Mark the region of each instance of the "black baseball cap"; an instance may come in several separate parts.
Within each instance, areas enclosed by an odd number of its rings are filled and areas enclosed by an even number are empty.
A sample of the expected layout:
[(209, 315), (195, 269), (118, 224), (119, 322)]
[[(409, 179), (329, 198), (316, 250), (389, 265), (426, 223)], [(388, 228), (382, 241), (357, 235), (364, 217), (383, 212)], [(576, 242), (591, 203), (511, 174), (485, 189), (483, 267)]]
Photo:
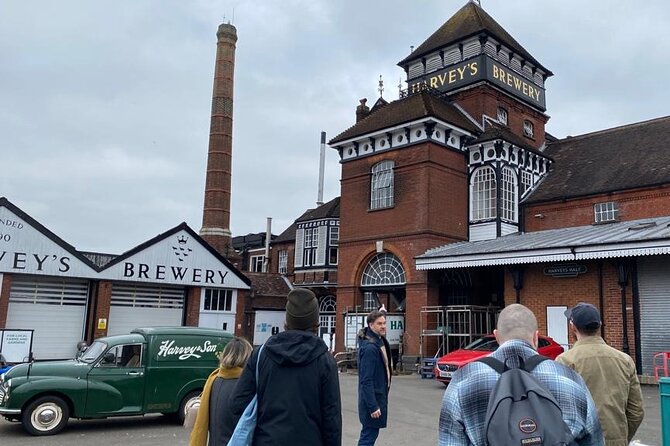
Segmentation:
[(567, 310), (564, 313), (568, 320), (572, 321), (576, 328), (581, 329), (589, 329), (598, 328), (601, 323), (601, 318), (598, 309), (592, 304), (582, 302)]

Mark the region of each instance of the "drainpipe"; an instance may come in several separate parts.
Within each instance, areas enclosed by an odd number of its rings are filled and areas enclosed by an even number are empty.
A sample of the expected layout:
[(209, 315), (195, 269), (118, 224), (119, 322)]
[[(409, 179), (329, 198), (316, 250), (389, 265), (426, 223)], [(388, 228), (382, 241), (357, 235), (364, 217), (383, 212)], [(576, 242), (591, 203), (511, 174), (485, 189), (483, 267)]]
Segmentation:
[(634, 258), (632, 262), (631, 279), (633, 307), (635, 346), (636, 355), (635, 358), (637, 373), (642, 375), (642, 359), (641, 355), (642, 349), (641, 345), (640, 308), (639, 286), (638, 277), (637, 258)]
[(621, 295), (621, 302), (622, 324), (623, 331), (622, 342), (622, 351), (627, 354), (629, 353), (628, 327), (627, 320), (626, 286), (627, 286), (629, 270), (627, 264), (622, 260), (617, 264), (618, 270), (618, 283), (620, 287)]
[(519, 266), (518, 267), (514, 267), (510, 269), (513, 281), (513, 283), (516, 293), (516, 302), (518, 305), (521, 301), (520, 296), (520, 292), (523, 287), (523, 267)]
[[(597, 261), (598, 281), (599, 306), (599, 311), (601, 315), (604, 315), (604, 298), (603, 275), (603, 266), (601, 261)], [(602, 338), (605, 339), (605, 327), (604, 318), (601, 317), (601, 325), (600, 329)]]

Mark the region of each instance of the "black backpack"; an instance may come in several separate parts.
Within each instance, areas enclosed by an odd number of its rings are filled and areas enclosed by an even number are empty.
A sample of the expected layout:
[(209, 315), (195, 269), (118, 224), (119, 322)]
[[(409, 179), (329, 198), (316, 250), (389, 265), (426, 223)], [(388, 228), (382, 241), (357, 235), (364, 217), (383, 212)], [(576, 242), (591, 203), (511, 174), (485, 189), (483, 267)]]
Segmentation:
[(488, 402), (486, 418), (486, 432), (487, 444), (491, 446), (506, 446), (567, 445), (571, 443), (572, 435), (562, 416), (562, 411), (553, 395), (530, 373), (538, 364), (549, 359), (539, 354), (525, 360), (519, 356), (519, 368), (511, 368), (507, 365), (508, 359), (503, 362), (491, 357), (487, 357), (477, 360), (492, 368), (501, 375), (493, 389)]

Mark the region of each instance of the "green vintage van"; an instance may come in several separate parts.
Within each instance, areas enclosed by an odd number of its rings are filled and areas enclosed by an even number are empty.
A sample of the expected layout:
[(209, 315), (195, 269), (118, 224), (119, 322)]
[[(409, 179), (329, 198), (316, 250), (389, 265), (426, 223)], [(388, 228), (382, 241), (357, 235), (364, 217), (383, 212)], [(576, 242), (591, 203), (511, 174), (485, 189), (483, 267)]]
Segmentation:
[(209, 374), (218, 366), (217, 354), (233, 336), (221, 330), (190, 327), (151, 327), (134, 329), (130, 334), (99, 338), (80, 356), (74, 360), (37, 362), (15, 366), (0, 377), (0, 414), (10, 420), (21, 421), (26, 431), (33, 435), (54, 435), (65, 427), (70, 417), (88, 419), (156, 413), (167, 414), (182, 423), (188, 403), (199, 395)]

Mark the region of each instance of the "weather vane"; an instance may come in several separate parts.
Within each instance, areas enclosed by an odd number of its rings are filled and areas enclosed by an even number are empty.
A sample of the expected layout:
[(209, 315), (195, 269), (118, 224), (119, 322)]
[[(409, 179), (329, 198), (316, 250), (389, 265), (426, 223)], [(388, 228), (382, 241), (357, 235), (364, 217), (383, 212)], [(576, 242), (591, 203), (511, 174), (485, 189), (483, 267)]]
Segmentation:
[(378, 89), (380, 96), (381, 97), (382, 97), (384, 89), (384, 84), (381, 73), (379, 77)]

